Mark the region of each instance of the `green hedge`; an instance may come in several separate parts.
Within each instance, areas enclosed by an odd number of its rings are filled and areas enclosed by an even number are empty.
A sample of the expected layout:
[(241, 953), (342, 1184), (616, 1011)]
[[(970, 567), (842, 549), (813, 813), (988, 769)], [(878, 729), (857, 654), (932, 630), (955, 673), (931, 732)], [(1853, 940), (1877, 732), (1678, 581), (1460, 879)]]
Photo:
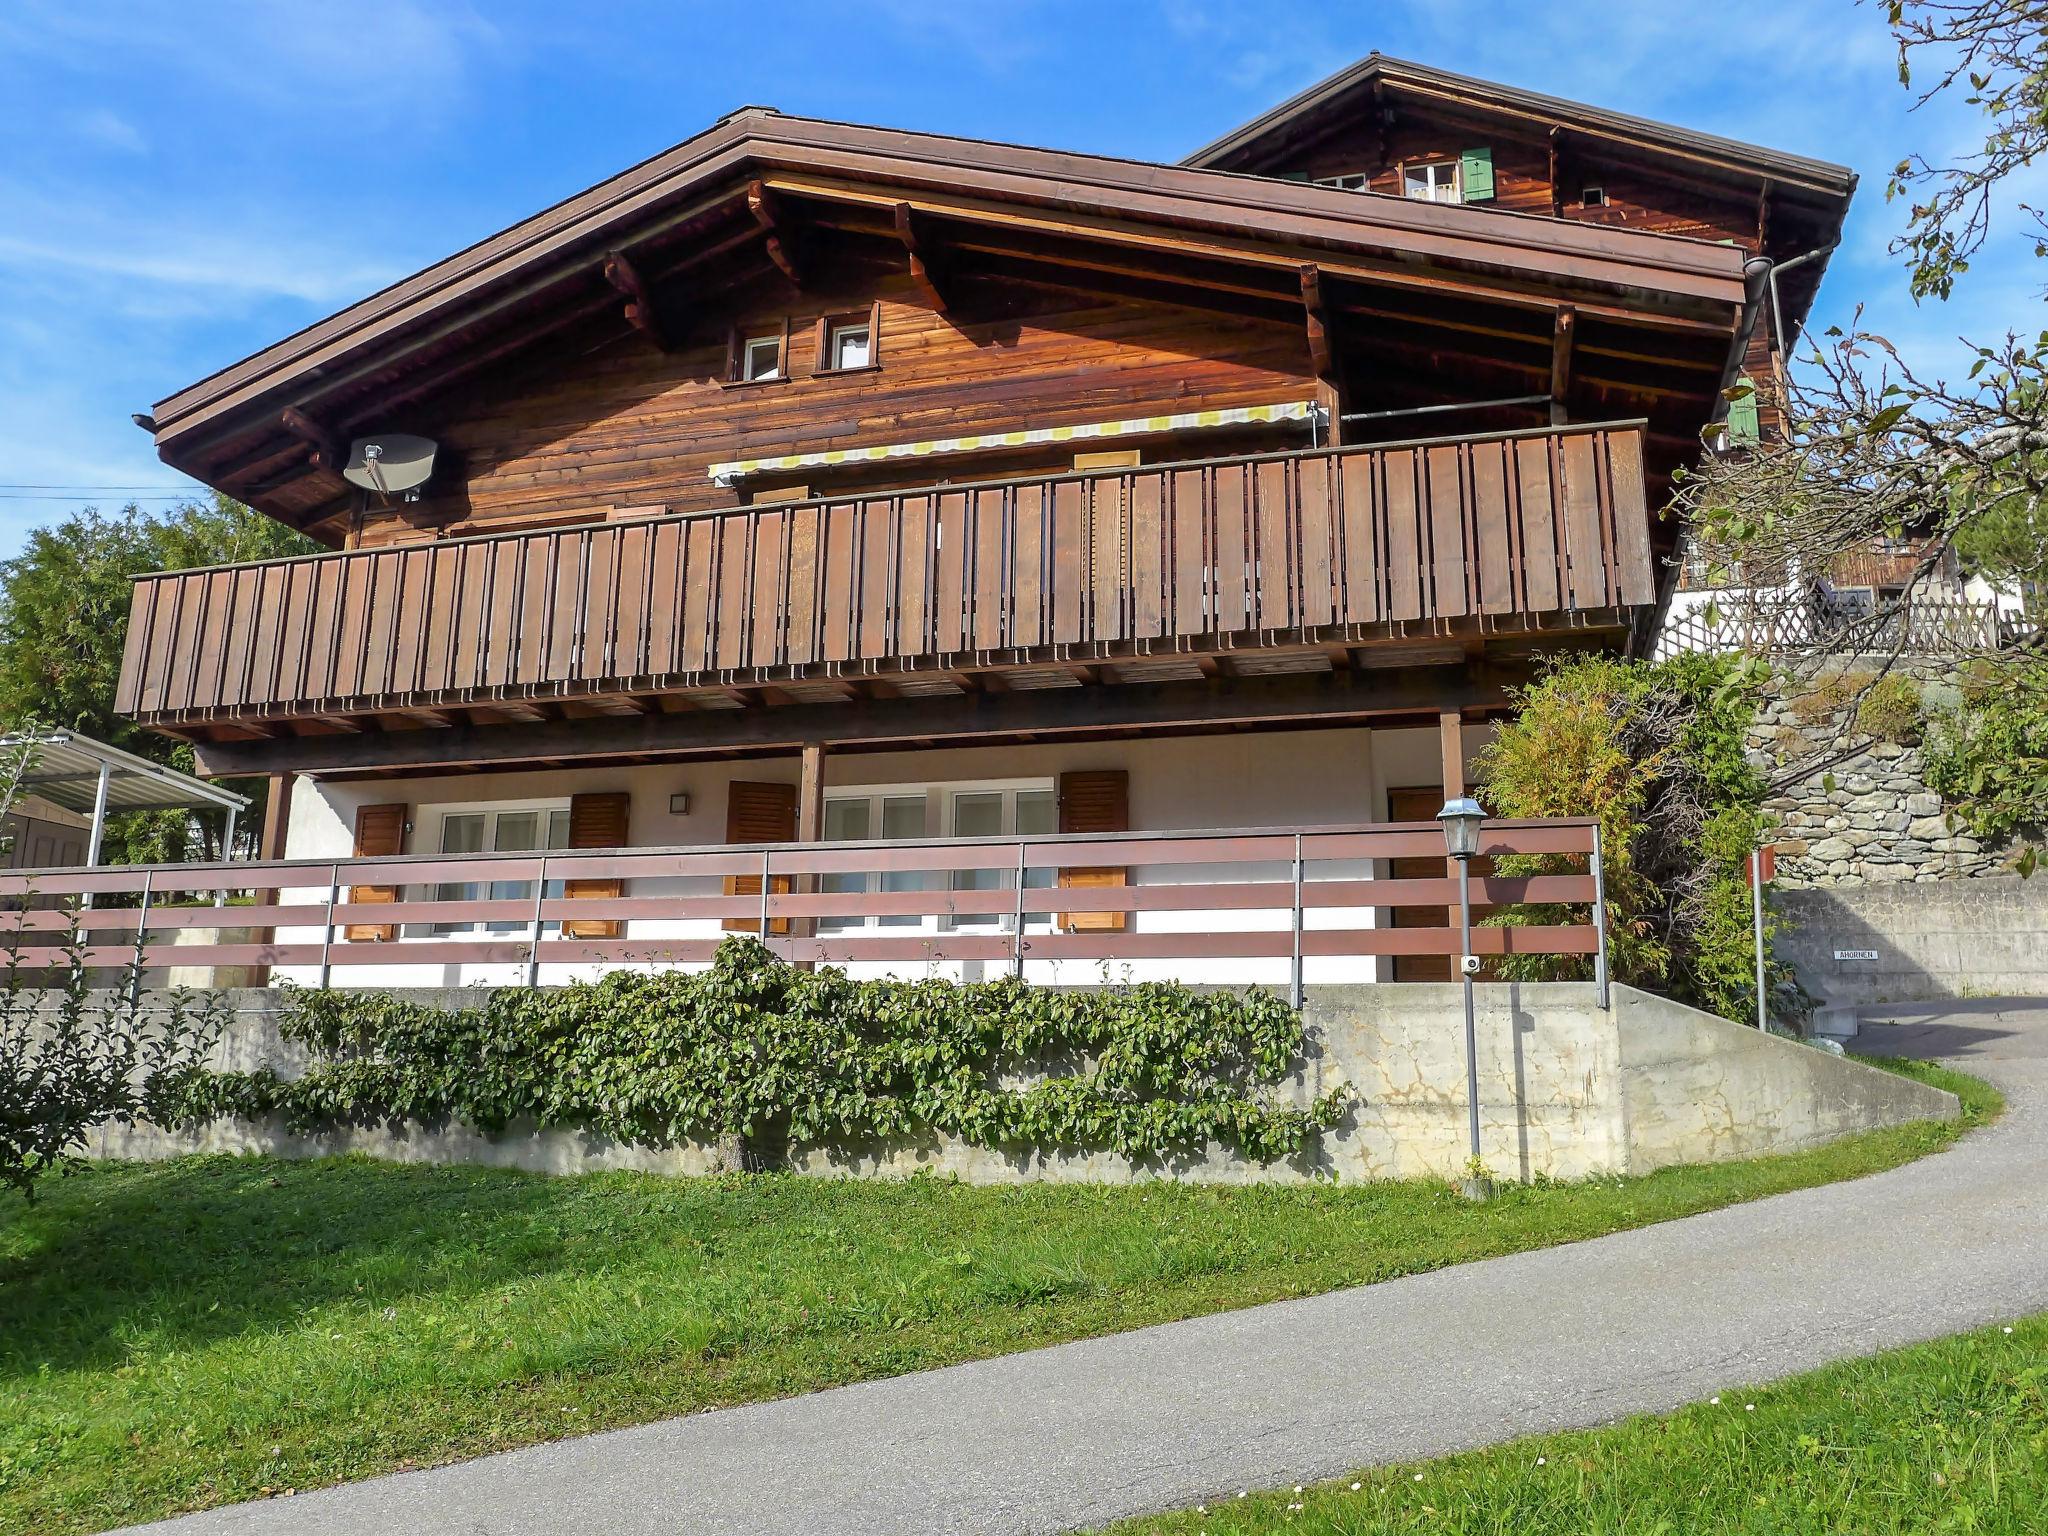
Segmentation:
[(182, 1107), (185, 1121), (279, 1114), (296, 1130), (343, 1124), (460, 1121), (491, 1132), (524, 1115), (546, 1127), (585, 1128), (634, 1145), (665, 1147), (737, 1134), (771, 1155), (793, 1144), (843, 1145), (944, 1133), (983, 1148), (1118, 1152), (1138, 1159), (1193, 1152), (1217, 1142), (1263, 1163), (1296, 1156), (1341, 1113), (1341, 1090), (1300, 1109), (1281, 1104), (1271, 1089), (1289, 1076), (1304, 1044), (1301, 1017), (1277, 997), (1259, 991), (1202, 993), (1160, 982), (1061, 993), (1007, 980), (985, 983), (854, 981), (835, 968), (806, 972), (777, 961), (755, 938), (727, 938), (705, 972), (615, 973), (597, 982), (552, 989), (496, 989), (480, 1007), (448, 1009), (366, 992), (301, 992), (287, 1010), (284, 1035), (311, 1047), (317, 1060), (306, 1076), (286, 1082), (269, 1072), (206, 1075), (191, 1084)]

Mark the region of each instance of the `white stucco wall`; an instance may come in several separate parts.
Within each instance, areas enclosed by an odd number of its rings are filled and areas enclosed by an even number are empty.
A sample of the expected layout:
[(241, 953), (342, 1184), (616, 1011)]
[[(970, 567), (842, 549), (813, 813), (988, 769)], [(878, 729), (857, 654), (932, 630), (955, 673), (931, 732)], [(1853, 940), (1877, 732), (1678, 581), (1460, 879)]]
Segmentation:
[[(1384, 820), (1389, 788), (1441, 785), (1440, 734), (1427, 727), (1395, 730), (1337, 729), (841, 755), (826, 758), (827, 792), (865, 785), (947, 785), (988, 781), (1053, 781), (1069, 770), (1121, 768), (1128, 772), (1132, 831), (1311, 826)], [(361, 805), (400, 802), (412, 807), (409, 853), (438, 852), (439, 817), (452, 807), (563, 804), (573, 792), (625, 791), (631, 796), (630, 837), (636, 847), (714, 846), (724, 840), (729, 784), (736, 779), (796, 783), (798, 762), (792, 757), (510, 773), (482, 773), (340, 782), (301, 779), (293, 792), (286, 857), (304, 859), (350, 857), (355, 813)], [(365, 986), (439, 986), (516, 980), (516, 967), (393, 964), (337, 969), (338, 983)], [(1287, 960), (1118, 962), (1115, 979), (1177, 978), (1194, 982), (1285, 982)], [(1201, 931), (1210, 927), (1285, 928), (1285, 912), (1135, 914), (1133, 924), (1146, 931)], [(1370, 981), (1380, 976), (1374, 959), (1311, 958), (1306, 975), (1313, 982)], [(626, 933), (634, 939), (716, 937), (717, 922), (631, 922)], [(1067, 961), (1028, 964), (1029, 979), (1072, 984), (1104, 976), (1097, 962)], [(1222, 875), (1209, 865), (1133, 867), (1136, 884), (1197, 882)], [(714, 894), (717, 881), (636, 882), (630, 894)], [(1311, 927), (1371, 926), (1374, 911), (1311, 912)], [(983, 962), (893, 967), (975, 980)], [(1384, 870), (1329, 865), (1311, 871), (1312, 878), (1366, 878)], [(1472, 725), (1464, 734), (1468, 762), (1482, 747), (1489, 729)], [(671, 814), (670, 797), (688, 793), (688, 813)], [(318, 934), (280, 933), (280, 942), (318, 942)], [(309, 981), (303, 968), (279, 968), (279, 979)], [(576, 971), (551, 965), (545, 980), (567, 980)], [(860, 975), (892, 969), (867, 963), (850, 968)]]

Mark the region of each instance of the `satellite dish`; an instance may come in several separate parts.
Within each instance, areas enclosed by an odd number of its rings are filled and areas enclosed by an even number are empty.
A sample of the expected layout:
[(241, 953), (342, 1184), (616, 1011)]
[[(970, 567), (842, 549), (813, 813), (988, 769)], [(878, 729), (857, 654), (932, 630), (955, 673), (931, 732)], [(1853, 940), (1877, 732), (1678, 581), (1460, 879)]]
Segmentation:
[(357, 439), (351, 445), (348, 461), (342, 472), (344, 479), (358, 486), (387, 496), (402, 495), (409, 500), (417, 499), (418, 488), (431, 476), (438, 445), (431, 439), (405, 433), (390, 433)]

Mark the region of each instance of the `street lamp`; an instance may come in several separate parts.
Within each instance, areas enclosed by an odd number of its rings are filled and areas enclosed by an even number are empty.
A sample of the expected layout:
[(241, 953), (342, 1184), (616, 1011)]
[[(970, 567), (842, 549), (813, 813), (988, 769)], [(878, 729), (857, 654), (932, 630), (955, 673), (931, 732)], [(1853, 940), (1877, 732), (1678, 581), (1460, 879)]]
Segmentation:
[(1464, 991), (1465, 1034), (1468, 1098), (1468, 1126), (1473, 1175), (1467, 1181), (1468, 1187), (1476, 1184), (1481, 1157), (1475, 1014), (1474, 978), (1480, 965), (1472, 952), (1469, 889), (1469, 865), (1478, 850), (1481, 826), (1487, 813), (1474, 799), (1462, 797), (1447, 801), (1437, 818), (1443, 827), (1448, 855), (1458, 866), (1461, 943), (1460, 969)]

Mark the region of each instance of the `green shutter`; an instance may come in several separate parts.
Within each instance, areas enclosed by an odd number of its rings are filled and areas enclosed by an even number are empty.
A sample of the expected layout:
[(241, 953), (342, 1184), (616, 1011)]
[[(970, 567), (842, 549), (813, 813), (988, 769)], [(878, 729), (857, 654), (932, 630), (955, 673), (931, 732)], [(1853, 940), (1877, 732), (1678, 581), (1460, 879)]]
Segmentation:
[(1730, 400), (1726, 421), (1727, 441), (1730, 446), (1755, 445), (1760, 442), (1760, 428), (1755, 384), (1746, 374), (1739, 377), (1732, 389), (1741, 393)]
[(1490, 148), (1478, 148), (1464, 151), (1460, 157), (1462, 200), (1468, 203), (1493, 199), (1495, 195), (1494, 172)]

